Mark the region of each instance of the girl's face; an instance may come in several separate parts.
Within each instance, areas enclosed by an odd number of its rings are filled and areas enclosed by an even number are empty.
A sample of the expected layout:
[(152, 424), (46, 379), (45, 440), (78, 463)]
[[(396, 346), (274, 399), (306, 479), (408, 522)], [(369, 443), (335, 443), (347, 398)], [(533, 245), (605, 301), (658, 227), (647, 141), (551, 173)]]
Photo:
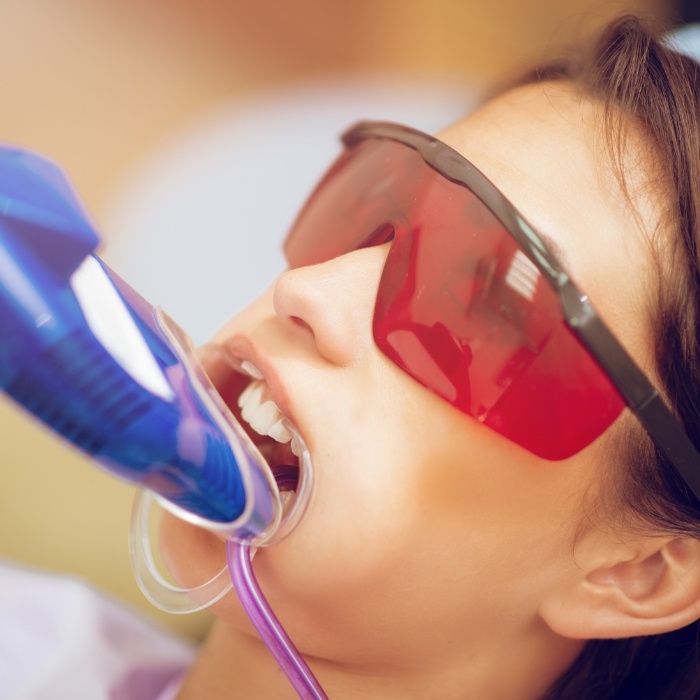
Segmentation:
[[(267, 293), (222, 328), (215, 340), (262, 371), (270, 397), (301, 432), (313, 458), (315, 485), (310, 508), (296, 530), (279, 545), (259, 551), (254, 566), (263, 590), (301, 652), (359, 668), (388, 672), (432, 673), (457, 658), (477, 660), (484, 645), (529, 644), (534, 649), (554, 634), (538, 614), (543, 602), (579, 575), (574, 544), (584, 547), (589, 531), (580, 528), (596, 499), (605, 469), (605, 450), (611, 430), (568, 461), (548, 462), (530, 454), (461, 413), (407, 376), (378, 350), (372, 339), (372, 317), (378, 282), (389, 244), (352, 252), (320, 265), (284, 272)], [(597, 129), (599, 108), (562, 84), (524, 87), (502, 95), (439, 136), (479, 167), (553, 244), (571, 274), (640, 365), (649, 372), (644, 279), (649, 258), (642, 236), (619, 190)], [(193, 586), (224, 565), (224, 545), (215, 537), (168, 517), (162, 531), (165, 558), (178, 580)], [(245, 630), (250, 628), (232, 593), (214, 608), (217, 614)], [(228, 370), (212, 364), (211, 375), (224, 394)], [(571, 654), (573, 646), (561, 645), (561, 654)]]

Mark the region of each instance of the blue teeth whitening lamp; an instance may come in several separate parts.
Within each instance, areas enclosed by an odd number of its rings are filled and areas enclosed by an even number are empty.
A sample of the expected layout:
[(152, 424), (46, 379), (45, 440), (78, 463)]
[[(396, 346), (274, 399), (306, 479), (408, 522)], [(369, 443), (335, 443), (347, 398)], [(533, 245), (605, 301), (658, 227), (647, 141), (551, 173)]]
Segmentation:
[[(135, 574), (145, 594), (159, 607), (176, 613), (204, 608), (231, 590), (231, 581), (260, 634), (302, 697), (326, 697), (267, 605), (252, 575), (250, 546), (261, 546), (279, 540), (300, 516), (310, 491), (310, 463), (307, 451), (302, 449), (296, 504), (283, 518), (279, 489), (271, 469), (214, 389), (196, 358), (188, 338), (166, 314), (143, 299), (93, 254), (100, 241), (62, 171), (55, 164), (27, 151), (4, 147), (0, 149), (0, 388), (34, 416), (89, 455), (110, 472), (143, 488), (134, 509), (131, 542)], [(197, 589), (179, 589), (158, 573), (148, 542), (148, 512), (153, 498), (175, 515), (228, 538), (229, 566)]]

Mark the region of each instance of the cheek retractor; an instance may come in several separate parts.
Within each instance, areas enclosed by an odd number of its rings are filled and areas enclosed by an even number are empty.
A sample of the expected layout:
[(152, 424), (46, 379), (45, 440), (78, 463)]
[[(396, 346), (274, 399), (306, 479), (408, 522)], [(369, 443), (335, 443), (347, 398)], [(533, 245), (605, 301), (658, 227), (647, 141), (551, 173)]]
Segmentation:
[[(252, 548), (267, 545), (287, 534), (306, 506), (310, 492), (310, 460), (306, 450), (300, 457), (299, 488), (289, 516), (283, 516), (279, 490), (268, 464), (214, 389), (196, 358), (190, 340), (168, 316), (142, 298), (95, 255), (99, 239), (65, 176), (56, 165), (32, 153), (5, 147), (0, 153), (0, 388), (34, 416), (115, 475), (142, 487), (134, 513), (131, 543), (136, 575), (147, 596), (162, 608), (180, 613), (204, 607), (231, 590), (231, 575), (242, 582), (236, 587), (247, 610), (252, 610), (249, 598), (259, 594), (249, 565)], [(217, 577), (195, 589), (178, 589), (165, 580), (155, 566), (148, 542), (148, 511), (153, 498), (178, 517), (226, 537), (240, 553)], [(291, 643), (277, 658), (302, 697), (325, 697)]]

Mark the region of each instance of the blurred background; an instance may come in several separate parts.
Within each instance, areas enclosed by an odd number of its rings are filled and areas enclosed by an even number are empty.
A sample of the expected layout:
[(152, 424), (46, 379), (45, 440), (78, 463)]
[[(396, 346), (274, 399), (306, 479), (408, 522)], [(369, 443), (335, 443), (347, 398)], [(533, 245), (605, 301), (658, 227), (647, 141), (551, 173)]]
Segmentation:
[[(469, 0), (294, 0), (0, 0), (0, 139), (39, 151), (62, 163), (104, 236), (104, 258), (150, 301), (160, 304), (199, 342), (259, 290), (283, 264), (278, 251), (283, 234), (306, 192), (336, 150), (335, 136), (352, 121), (368, 117), (400, 120), (433, 131), (470, 110), (484, 87), (624, 11), (632, 10), (675, 24), (697, 17), (698, 0), (496, 0), (486, 3)], [(126, 543), (133, 489), (106, 476), (0, 399), (0, 557), (51, 570), (77, 575), (186, 634), (198, 637), (208, 622), (207, 616), (173, 617), (157, 614), (142, 597), (132, 579)]]

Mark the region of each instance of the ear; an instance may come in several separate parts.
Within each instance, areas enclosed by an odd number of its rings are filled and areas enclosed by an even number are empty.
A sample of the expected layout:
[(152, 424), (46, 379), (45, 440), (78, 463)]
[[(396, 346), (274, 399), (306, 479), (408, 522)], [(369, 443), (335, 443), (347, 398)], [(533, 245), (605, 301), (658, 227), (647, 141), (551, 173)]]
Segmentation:
[(543, 602), (540, 610), (541, 617), (552, 630), (565, 637), (582, 639), (631, 637), (664, 633), (687, 625), (700, 617), (700, 540), (687, 537), (641, 537), (622, 543), (598, 542), (606, 552), (589, 550), (588, 566), (577, 559), (580, 568), (578, 573), (551, 592)]

